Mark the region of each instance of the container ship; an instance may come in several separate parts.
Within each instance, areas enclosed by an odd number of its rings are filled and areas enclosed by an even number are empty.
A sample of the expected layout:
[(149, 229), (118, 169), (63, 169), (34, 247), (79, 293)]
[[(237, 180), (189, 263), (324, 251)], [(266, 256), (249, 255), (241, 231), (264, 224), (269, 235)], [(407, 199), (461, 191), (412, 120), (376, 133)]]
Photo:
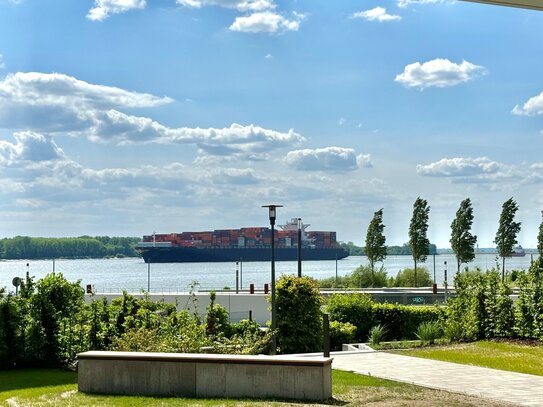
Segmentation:
[[(199, 232), (187, 232), (167, 234), (154, 234), (144, 236), (136, 248), (146, 263), (191, 262), (222, 262), (245, 261), (271, 261), (271, 229), (266, 227), (248, 227), (239, 229), (229, 229)], [(340, 247), (336, 240), (336, 232), (326, 231), (305, 231), (309, 225), (305, 225), (301, 221), (301, 260), (332, 260), (345, 258), (349, 255), (348, 251)], [(283, 225), (279, 226), (280, 230), (274, 231), (275, 249), (275, 261), (296, 261), (298, 257), (298, 220), (295, 218)]]

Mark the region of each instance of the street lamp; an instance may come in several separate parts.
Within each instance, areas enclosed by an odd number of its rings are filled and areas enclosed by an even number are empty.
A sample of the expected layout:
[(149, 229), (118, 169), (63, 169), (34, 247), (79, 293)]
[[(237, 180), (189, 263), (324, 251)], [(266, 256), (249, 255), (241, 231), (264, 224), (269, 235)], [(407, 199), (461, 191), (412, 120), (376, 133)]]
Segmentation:
[(261, 207), (267, 207), (269, 211), (269, 218), (271, 229), (271, 309), (271, 328), (272, 332), (271, 343), (271, 353), (274, 354), (276, 353), (276, 339), (275, 335), (276, 323), (276, 315), (275, 292), (275, 246), (274, 229), (276, 218), (276, 210), (278, 207), (282, 207), (282, 205), (264, 205)]

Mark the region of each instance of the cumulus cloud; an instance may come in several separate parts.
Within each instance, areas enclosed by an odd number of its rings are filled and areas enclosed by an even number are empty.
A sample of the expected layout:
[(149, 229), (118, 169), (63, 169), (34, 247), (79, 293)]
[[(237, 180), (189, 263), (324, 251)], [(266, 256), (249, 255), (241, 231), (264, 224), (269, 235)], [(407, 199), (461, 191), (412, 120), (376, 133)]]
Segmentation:
[(12, 129), (28, 129), (50, 134), (74, 134), (84, 136), (95, 142), (109, 142), (119, 144), (139, 143), (194, 144), (202, 154), (222, 156), (230, 155), (241, 156), (251, 160), (266, 159), (268, 152), (279, 148), (296, 146), (306, 140), (292, 129), (282, 132), (251, 125), (244, 126), (235, 123), (223, 128), (190, 128), (186, 127), (172, 128), (147, 117), (126, 114), (120, 109), (154, 107), (173, 102), (170, 98), (128, 91), (119, 88), (92, 84), (61, 74), (18, 73), (6, 77), (0, 84), (0, 127)]
[(24, 132), (14, 133), (15, 143), (0, 140), (0, 163), (5, 166), (19, 166), (25, 162), (38, 162), (56, 160), (62, 160), (66, 159), (65, 155), (62, 149), (58, 147), (52, 138), (44, 135), (28, 131)]
[(294, 17), (290, 20), (282, 15), (272, 11), (262, 11), (253, 13), (247, 16), (241, 16), (236, 18), (234, 22), (230, 27), (230, 30), (238, 32), (253, 33), (266, 33), (271, 34), (280, 33), (288, 31), (298, 31), (300, 24), (305, 18), (303, 14), (294, 13)]
[(484, 174), (490, 174), (498, 172), (501, 166), (496, 162), (493, 161), (486, 157), (479, 157), (477, 158), (444, 158), (436, 162), (425, 165), (417, 165), (417, 172), (423, 176), (440, 177), (462, 177), (479, 175)]
[(371, 168), (373, 167), (373, 163), (371, 160), (371, 155), (367, 154), (361, 154), (356, 157), (356, 161), (359, 168)]
[(272, 9), (276, 7), (273, 1), (267, 0), (176, 0), (177, 3), (186, 7), (197, 8), (201, 8), (205, 6), (216, 6), (233, 9), (243, 12), (252, 12)]
[(0, 83), (0, 126), (4, 128), (21, 129), (30, 129), (53, 132), (78, 131), (91, 127), (95, 120), (94, 114), (97, 110), (116, 108), (138, 108), (159, 106), (171, 102), (170, 98), (161, 98), (145, 93), (131, 92), (115, 87), (91, 84), (67, 75), (54, 73), (50, 74), (33, 72), (25, 73), (8, 74)]
[(369, 10), (357, 12), (352, 14), (349, 18), (356, 19), (363, 19), (369, 21), (387, 22), (388, 21), (398, 21), (402, 19), (402, 17), (398, 15), (392, 15), (387, 13), (385, 8), (381, 7), (376, 7)]
[(454, 63), (446, 59), (438, 59), (440, 58), (423, 63), (417, 62), (407, 65), (404, 69), (403, 73), (397, 75), (395, 81), (400, 83), (408, 87), (413, 87), (423, 89), (431, 87), (443, 88), (458, 85), (472, 80), (486, 71), (484, 67), (476, 65), (464, 60), (459, 64)]
[(119, 14), (124, 13), (133, 9), (141, 9), (145, 8), (146, 4), (146, 0), (95, 0), (94, 7), (90, 9), (87, 15), (87, 18), (93, 21), (102, 21), (106, 19), (113, 14)]
[(363, 155), (356, 156), (354, 149), (338, 147), (324, 147), (326, 148), (295, 150), (288, 153), (284, 160), (287, 165), (297, 170), (310, 171), (325, 171), (329, 170), (336, 171), (352, 171), (362, 167), (368, 167), (369, 162), (371, 167), (370, 155), (365, 156)]
[(538, 95), (532, 97), (521, 106), (517, 105), (513, 108), (512, 113), (516, 115), (523, 115), (530, 116), (539, 115), (543, 114), (543, 92)]

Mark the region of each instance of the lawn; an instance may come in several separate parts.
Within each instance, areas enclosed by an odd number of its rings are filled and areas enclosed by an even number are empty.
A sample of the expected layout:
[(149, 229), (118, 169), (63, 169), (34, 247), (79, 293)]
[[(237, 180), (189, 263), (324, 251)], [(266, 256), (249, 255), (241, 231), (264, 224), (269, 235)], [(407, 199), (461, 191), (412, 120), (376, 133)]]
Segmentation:
[(521, 343), (498, 341), (482, 341), (472, 343), (435, 347), (431, 347), (401, 351), (396, 352), (406, 355), (457, 363), (474, 365), (516, 372), (543, 376), (543, 346), (521, 344)]
[[(77, 392), (77, 373), (55, 370), (34, 370), (0, 371), (0, 404), (11, 407), (26, 406), (38, 407), (43, 406), (197, 406), (291, 406), (318, 405), (294, 402), (269, 400), (162, 398), (88, 395)], [(323, 404), (345, 406), (358, 406), (362, 405), (383, 406), (393, 405), (400, 406), (480, 406), (497, 407), (501, 404), (476, 398), (423, 388), (341, 371), (333, 371), (333, 399)]]

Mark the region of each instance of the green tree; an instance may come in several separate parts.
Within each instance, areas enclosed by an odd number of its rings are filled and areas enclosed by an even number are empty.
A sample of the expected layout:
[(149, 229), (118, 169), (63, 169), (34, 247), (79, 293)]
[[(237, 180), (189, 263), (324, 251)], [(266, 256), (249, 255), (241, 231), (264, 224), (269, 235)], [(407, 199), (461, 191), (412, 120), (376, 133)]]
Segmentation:
[(374, 287), (374, 266), (375, 262), (383, 261), (386, 256), (386, 244), (385, 246), (386, 239), (383, 233), (385, 226), (382, 221), (383, 213), (383, 208), (374, 213), (374, 215), (368, 227), (366, 237), (364, 250), (369, 261), (371, 270), (371, 287)]
[(322, 314), (320, 310), (322, 299), (316, 281), (306, 276), (300, 278), (290, 275), (284, 275), (279, 278), (276, 287), (277, 342), (281, 353), (304, 353), (322, 350)]
[(450, 241), (452, 249), (456, 256), (457, 264), (457, 270), (459, 273), (461, 264), (472, 261), (475, 257), (474, 247), (478, 237), (471, 234), (471, 229), (473, 221), (473, 210), (470, 199), (467, 198), (462, 201), (454, 219), (451, 224), (451, 236)]
[(414, 263), (414, 278), (415, 288), (417, 285), (417, 264), (420, 262), (425, 262), (429, 252), (429, 247), (430, 243), (427, 237), (428, 221), (430, 208), (427, 203), (427, 201), (419, 197), (418, 197), (414, 203), (413, 208), (413, 215), (410, 223), (409, 234), (409, 247), (410, 247)]
[(538, 236), (537, 237), (537, 246), (538, 252), (540, 256), (543, 256), (543, 211), (541, 211), (542, 217), (542, 222), (540, 223)]
[(505, 258), (511, 255), (514, 245), (518, 243), (517, 236), (521, 228), (521, 222), (514, 222), (515, 215), (518, 209), (518, 205), (514, 199), (510, 197), (502, 206), (502, 210), (499, 221), (499, 225), (494, 242), (497, 246), (498, 253), (502, 258), (502, 281), (505, 281)]

